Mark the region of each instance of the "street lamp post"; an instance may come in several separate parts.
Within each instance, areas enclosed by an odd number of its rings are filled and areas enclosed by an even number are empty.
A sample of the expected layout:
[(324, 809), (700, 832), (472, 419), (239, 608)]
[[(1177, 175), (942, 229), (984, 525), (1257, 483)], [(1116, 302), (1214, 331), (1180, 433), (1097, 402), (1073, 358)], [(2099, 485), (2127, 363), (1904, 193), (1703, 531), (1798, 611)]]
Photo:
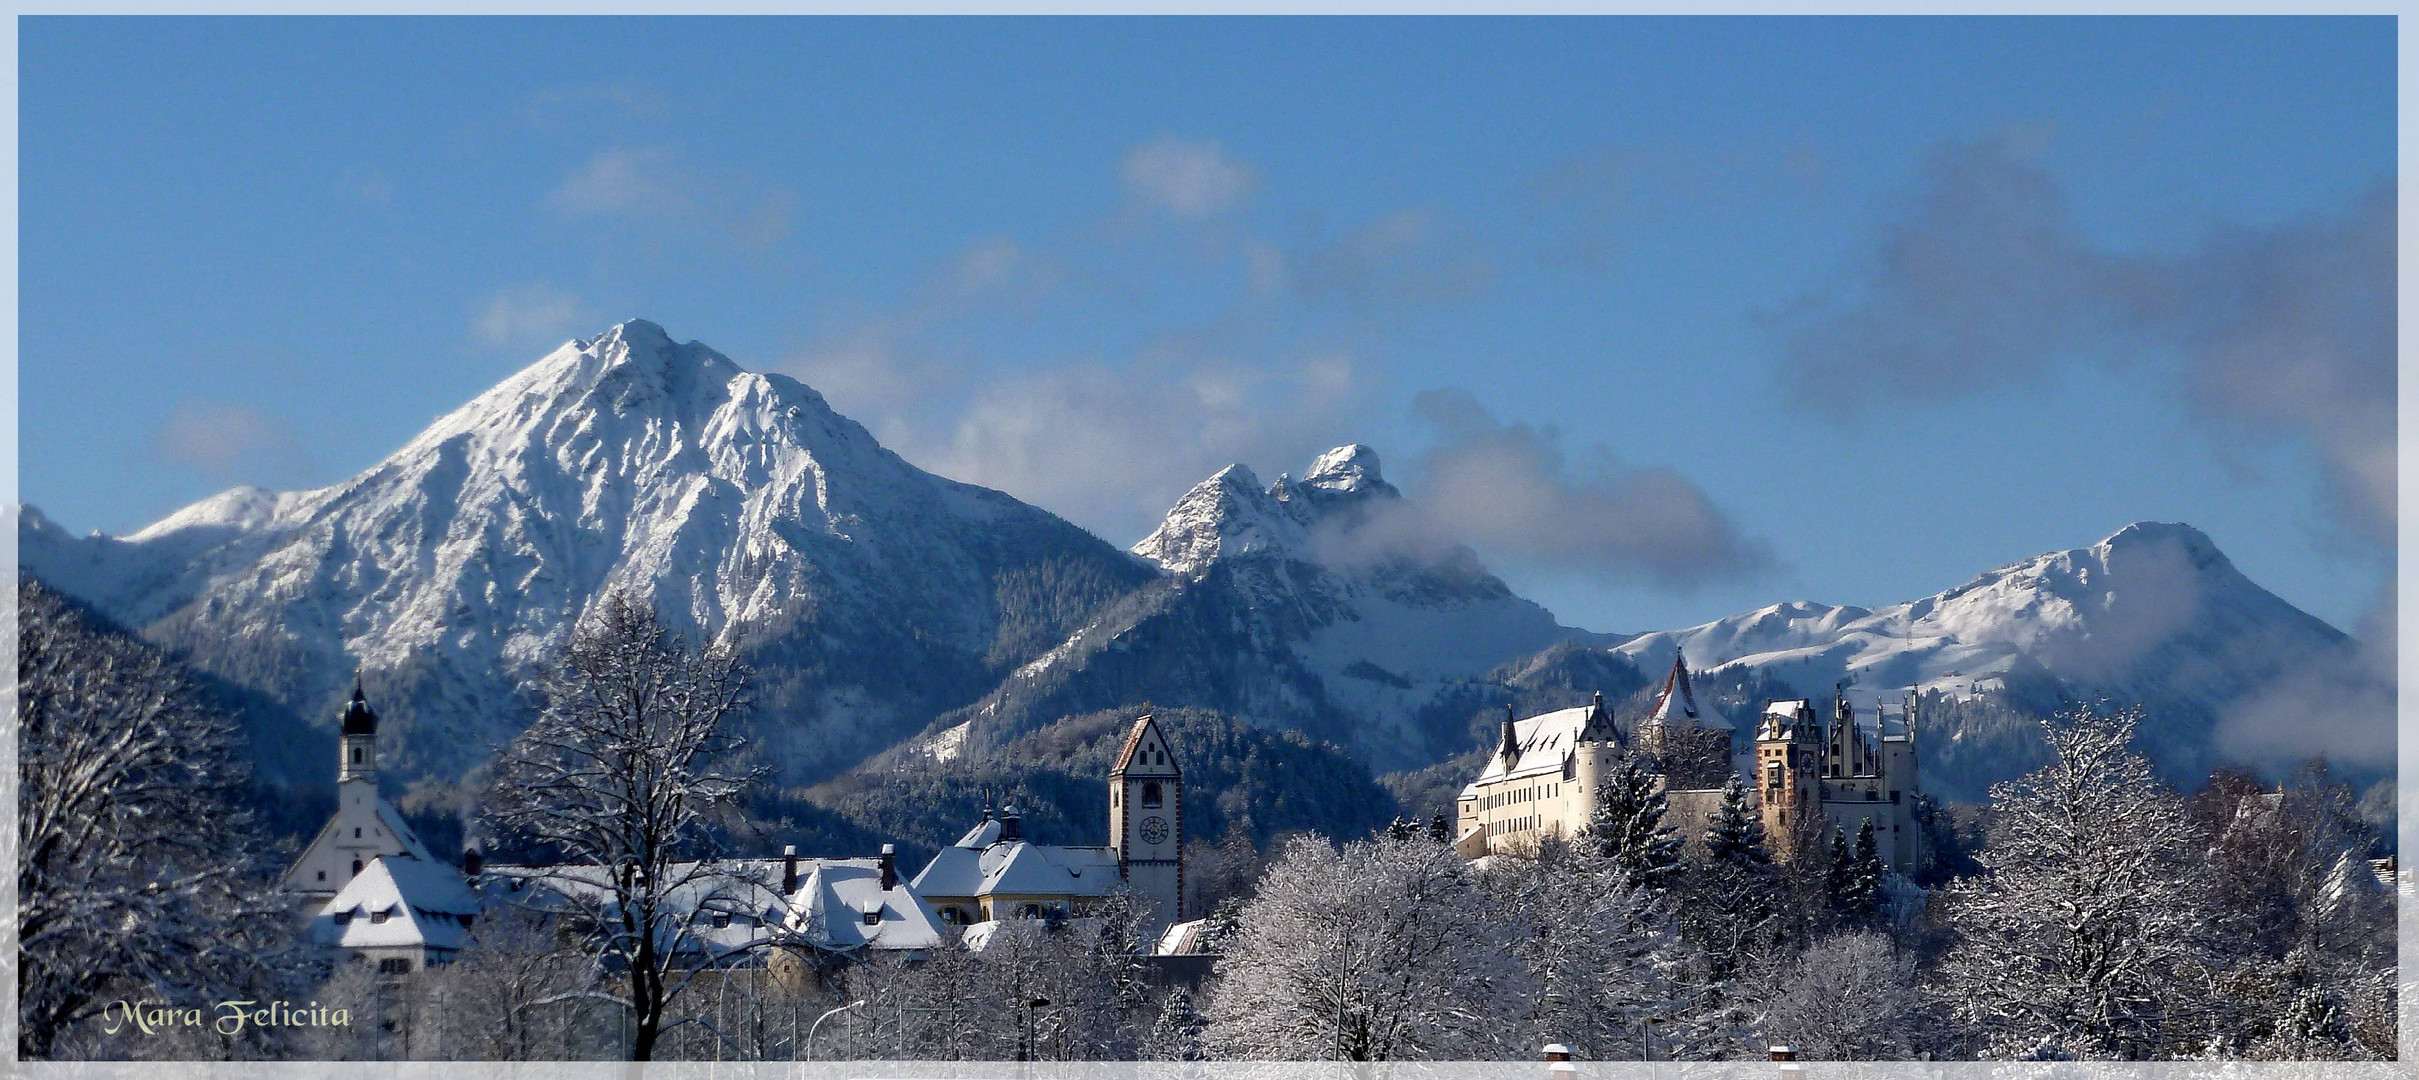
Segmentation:
[(1034, 1023), (1036, 1010), (1052, 1005), (1048, 999), (1035, 997), (1025, 1003), (1025, 1018), (1023, 1038), (1020, 1043), (1018, 1061), (1023, 1062), (1033, 1061)]
[(803, 1050), (804, 1059), (812, 1060), (814, 1040), (820, 1025), (834, 1015), (866, 1004), (866, 999), (860, 999), (825, 1011), (809, 1026)]

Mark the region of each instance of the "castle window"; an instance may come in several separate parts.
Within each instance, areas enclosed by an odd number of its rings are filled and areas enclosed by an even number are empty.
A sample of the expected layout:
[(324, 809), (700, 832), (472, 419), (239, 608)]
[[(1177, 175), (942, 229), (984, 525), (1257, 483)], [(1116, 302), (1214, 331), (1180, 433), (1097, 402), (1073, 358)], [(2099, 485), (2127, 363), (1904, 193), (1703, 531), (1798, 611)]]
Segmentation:
[(383, 974), (402, 974), (409, 973), (412, 969), (411, 961), (406, 958), (394, 957), (381, 959), (379, 965), (379, 971)]
[(1142, 794), (1142, 803), (1145, 808), (1157, 808), (1162, 806), (1163, 800), (1161, 786), (1155, 782), (1147, 782), (1143, 785)]

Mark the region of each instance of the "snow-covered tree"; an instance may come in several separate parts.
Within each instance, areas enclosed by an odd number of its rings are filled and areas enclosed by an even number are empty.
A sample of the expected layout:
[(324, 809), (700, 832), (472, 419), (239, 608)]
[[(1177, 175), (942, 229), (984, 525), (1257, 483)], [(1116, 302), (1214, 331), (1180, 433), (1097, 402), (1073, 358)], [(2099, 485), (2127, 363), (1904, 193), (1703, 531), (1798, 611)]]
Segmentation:
[(1913, 958), (1900, 952), (1886, 935), (1869, 931), (1849, 931), (1821, 938), (1796, 954), (1768, 965), (1755, 981), (1761, 986), (1749, 1004), (1758, 1043), (1789, 1046), (1807, 1060), (1896, 1060), (1914, 1057), (1920, 1005)]
[(564, 939), (559, 924), (544, 915), (506, 903), (492, 903), (481, 913), (474, 930), (474, 943), (449, 964), (422, 969), (412, 975), (417, 995), (443, 1004), (433, 1012), (442, 1028), (441, 1043), (447, 1057), (471, 1060), (557, 1060), (577, 1055), (565, 1037), (573, 1019), (600, 996), (595, 991), (600, 975), (594, 958)]
[(586, 932), (598, 962), (621, 977), (621, 996), (630, 1012), (632, 1060), (651, 1059), (674, 999), (696, 974), (692, 908), (674, 897), (711, 889), (716, 867), (703, 859), (703, 828), (712, 812), (735, 799), (758, 774), (720, 767), (740, 745), (730, 728), (747, 704), (747, 673), (725, 644), (699, 648), (675, 636), (651, 606), (618, 593), (609, 597), (537, 682), (543, 704), (537, 719), (501, 754), (487, 806), (501, 832), (552, 853), (562, 862), (538, 873), (534, 884), (551, 887)]
[(2171, 1022), (2191, 991), (2204, 956), (2203, 925), (2191, 862), (2207, 845), (2189, 826), (2180, 799), (2156, 780), (2147, 761), (2130, 747), (2140, 710), (2108, 714), (2086, 707), (2046, 724), (2051, 763), (1990, 790), (1997, 823), (1978, 859), (1987, 872), (1950, 889), (1946, 915), (1957, 939), (1941, 963), (1941, 989), (1954, 1012), (1991, 1039), (1982, 1049), (1993, 1057), (2016, 1054), (2143, 1058), (2171, 1051)]
[(1156, 1019), (1143, 1044), (1143, 1056), (1146, 1060), (1187, 1062), (1203, 1060), (1202, 1033), (1204, 1024), (1193, 996), (1186, 987), (1179, 985), (1169, 990), (1163, 999)]
[(1592, 854), (1613, 861), (1636, 885), (1658, 889), (1667, 886), (1679, 863), (1684, 841), (1664, 820), (1668, 804), (1661, 778), (1635, 756), (1623, 757), (1601, 781), (1595, 806), (1584, 832), (1583, 846)]
[(115, 630), (28, 577), (19, 587), (17, 654), (18, 750), (18, 1055), (27, 1059), (93, 1052), (94, 1047), (67, 1045), (108, 1003), (125, 997), (208, 1007), (221, 1000), (283, 991), (294, 972), (290, 912), (269, 886), (250, 817), (240, 806), (246, 775), (236, 754), (240, 736), (234, 721), (204, 704), (188, 677), (154, 648)]
[(1490, 911), (1489, 925), (1502, 929), (1508, 949), (1524, 968), (1534, 989), (1521, 1015), (1528, 1043), (1563, 1042), (1596, 1060), (1639, 1056), (1644, 1023), (1673, 1020), (1683, 1008), (1675, 993), (1686, 955), (1660, 893), (1636, 886), (1616, 864), (1548, 835), (1533, 859), (1494, 859), (1480, 878)]
[(1289, 842), (1241, 913), (1205, 1005), (1204, 1045), (1221, 1058), (1296, 1060), (1494, 1059), (1528, 1051), (1513, 1044), (1522, 1031), (1503, 1017), (1519, 1015), (1533, 988), (1525, 972), (1508, 956), (1465, 859), (1423, 837), (1404, 842), (1382, 837), (1335, 848), (1322, 838), (1304, 835)]

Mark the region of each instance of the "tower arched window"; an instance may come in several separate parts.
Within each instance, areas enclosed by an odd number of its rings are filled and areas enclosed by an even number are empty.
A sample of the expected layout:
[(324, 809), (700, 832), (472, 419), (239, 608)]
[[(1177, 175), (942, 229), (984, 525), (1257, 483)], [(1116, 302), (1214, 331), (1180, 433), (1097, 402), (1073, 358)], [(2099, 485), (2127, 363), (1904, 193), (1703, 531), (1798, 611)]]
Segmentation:
[(351, 763), (358, 764), (362, 762), (362, 749), (358, 746), (350, 747), (351, 757)]
[(1156, 782), (1146, 782), (1142, 788), (1142, 805), (1146, 808), (1157, 808), (1163, 806), (1163, 797), (1161, 785)]

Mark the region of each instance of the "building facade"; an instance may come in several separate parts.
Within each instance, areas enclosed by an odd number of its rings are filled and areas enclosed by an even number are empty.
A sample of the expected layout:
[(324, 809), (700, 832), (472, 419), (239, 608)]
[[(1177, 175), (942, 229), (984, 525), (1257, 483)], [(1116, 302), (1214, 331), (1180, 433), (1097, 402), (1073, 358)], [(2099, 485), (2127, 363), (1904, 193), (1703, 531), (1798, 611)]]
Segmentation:
[(1922, 829), (1915, 816), (1920, 784), (1917, 761), (1918, 699), (1911, 691), (1900, 703), (1880, 702), (1873, 711), (1870, 734), (1842, 688), (1836, 693), (1831, 723), (1821, 723), (1809, 699), (1770, 702), (1756, 733), (1756, 786), (1766, 834), (1776, 856), (1786, 859), (1801, 853), (1793, 849), (1807, 842), (1823, 842), (1835, 829), (1851, 839), (1870, 820), (1883, 862), (1903, 873), (1913, 870), (1923, 856)]

